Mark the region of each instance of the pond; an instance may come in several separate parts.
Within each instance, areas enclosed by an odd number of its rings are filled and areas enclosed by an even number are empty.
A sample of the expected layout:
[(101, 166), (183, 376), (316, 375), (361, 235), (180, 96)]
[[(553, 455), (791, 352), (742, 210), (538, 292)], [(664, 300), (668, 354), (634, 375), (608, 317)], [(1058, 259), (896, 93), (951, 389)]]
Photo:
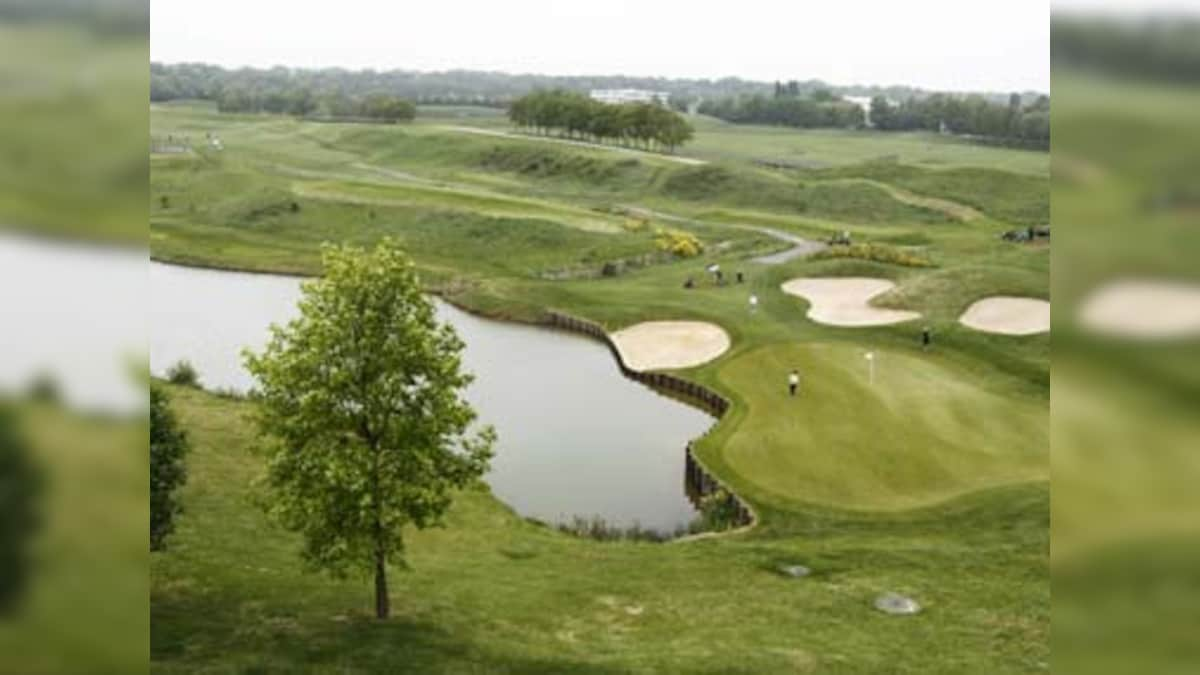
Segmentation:
[[(636, 524), (662, 532), (673, 532), (698, 516), (685, 492), (685, 445), (713, 423), (709, 416), (623, 377), (605, 344), (573, 334), (479, 318), (439, 301), (435, 301), (441, 319), (453, 325), (466, 344), (464, 366), (477, 377), (466, 394), (484, 422), (494, 425), (500, 437), (487, 481), (495, 494), (521, 514), (550, 522), (565, 522), (576, 516), (602, 518), (610, 524), (624, 526)], [(152, 372), (161, 376), (173, 363), (186, 358), (196, 367), (205, 388), (247, 391), (254, 382), (241, 365), (240, 351), (245, 346), (258, 350), (266, 342), (270, 323), (283, 323), (295, 315), (300, 280), (292, 277), (195, 269), (152, 262), (150, 266), (150, 339)]]
[(77, 411), (120, 416), (145, 415), (146, 393), (144, 382), (133, 365), (146, 362), (146, 314), (141, 298), (146, 286), (146, 251), (68, 243), (0, 233), (0, 397), (24, 393), (35, 380), (51, 382), (64, 404)]

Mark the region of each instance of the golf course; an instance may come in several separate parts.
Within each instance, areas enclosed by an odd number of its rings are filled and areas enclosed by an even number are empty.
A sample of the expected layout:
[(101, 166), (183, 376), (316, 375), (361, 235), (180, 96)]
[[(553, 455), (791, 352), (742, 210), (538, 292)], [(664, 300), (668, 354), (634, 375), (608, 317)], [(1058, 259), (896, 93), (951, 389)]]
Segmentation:
[[(602, 325), (631, 371), (669, 373), (728, 400), (728, 410), (689, 445), (696, 460), (754, 514), (750, 525), (658, 541), (588, 538), (522, 512), (481, 482), (457, 494), (445, 527), (407, 533), (407, 567), (392, 576), (392, 620), (373, 620), (363, 578), (334, 579), (307, 571), (297, 554), (302, 542), (257, 509), (254, 482), (264, 471), (251, 396), (160, 382), (192, 446), (180, 515), (168, 549), (151, 556), (151, 665), (156, 672), (649, 673), (1019, 673), (1049, 671), (1050, 238), (1010, 241), (1000, 235), (1049, 224), (1049, 153), (980, 145), (941, 133), (741, 126), (690, 114), (696, 137), (670, 154), (521, 133), (497, 109), (422, 105), (410, 124), (371, 124), (221, 112), (209, 101), (174, 101), (150, 106), (150, 252), (159, 264), (233, 271), (319, 277), (325, 242), (369, 247), (388, 237), (412, 257), (425, 290), (461, 311), (498, 321), (545, 326), (552, 312)], [(873, 605), (886, 592), (911, 597), (922, 607), (914, 616), (890, 616)], [(623, 424), (598, 398), (585, 413), (609, 425)], [(536, 380), (511, 398), (535, 404)], [(791, 372), (800, 375), (795, 396), (787, 390)], [(684, 444), (660, 452), (683, 458)]]

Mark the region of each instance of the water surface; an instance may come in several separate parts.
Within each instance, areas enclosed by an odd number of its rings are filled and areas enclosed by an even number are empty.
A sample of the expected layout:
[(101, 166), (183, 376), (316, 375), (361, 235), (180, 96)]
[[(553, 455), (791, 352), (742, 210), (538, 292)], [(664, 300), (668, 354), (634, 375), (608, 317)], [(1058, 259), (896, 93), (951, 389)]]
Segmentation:
[[(684, 493), (684, 446), (713, 422), (706, 414), (660, 395), (622, 376), (607, 348), (599, 342), (569, 333), (479, 318), (437, 300), (438, 315), (453, 325), (465, 343), (464, 364), (477, 378), (466, 394), (484, 422), (495, 425), (500, 438), (487, 480), (496, 495), (524, 515), (557, 522), (576, 516), (599, 516), (619, 526), (637, 524), (667, 532), (690, 522), (697, 514)], [(241, 365), (240, 351), (244, 345), (259, 350), (267, 341), (269, 323), (283, 323), (295, 315), (300, 281), (292, 277), (205, 270), (150, 263), (151, 370), (159, 375), (179, 359), (187, 359), (198, 369), (203, 387), (247, 391), (254, 381)]]

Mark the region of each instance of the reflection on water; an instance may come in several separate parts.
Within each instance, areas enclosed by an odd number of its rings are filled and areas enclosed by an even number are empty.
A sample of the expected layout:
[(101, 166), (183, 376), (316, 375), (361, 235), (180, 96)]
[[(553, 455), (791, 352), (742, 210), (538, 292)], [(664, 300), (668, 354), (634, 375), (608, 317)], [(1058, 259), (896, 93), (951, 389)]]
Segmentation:
[[(559, 522), (574, 516), (598, 516), (615, 525), (641, 524), (664, 532), (686, 524), (697, 515), (683, 491), (685, 442), (701, 434), (713, 422), (707, 415), (652, 391), (621, 376), (606, 346), (580, 336), (479, 318), (438, 301), (439, 316), (453, 324), (466, 344), (465, 367), (477, 376), (467, 395), (484, 422), (495, 425), (500, 437), (491, 471), (486, 478), (496, 494), (523, 515)], [(258, 350), (266, 341), (269, 323), (282, 323), (294, 315), (300, 288), (297, 278), (213, 271), (150, 263), (151, 372), (161, 375), (174, 362), (187, 358), (197, 369), (204, 387), (248, 390), (254, 382), (241, 366), (240, 351), (244, 345)]]

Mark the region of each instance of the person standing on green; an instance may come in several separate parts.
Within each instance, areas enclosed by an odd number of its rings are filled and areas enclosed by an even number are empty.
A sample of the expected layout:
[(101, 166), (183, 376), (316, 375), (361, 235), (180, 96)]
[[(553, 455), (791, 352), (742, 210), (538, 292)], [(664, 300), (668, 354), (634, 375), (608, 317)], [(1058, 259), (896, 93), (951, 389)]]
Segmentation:
[(789, 395), (794, 397), (797, 393), (800, 381), (800, 376), (798, 370), (793, 369), (788, 377), (788, 385)]

